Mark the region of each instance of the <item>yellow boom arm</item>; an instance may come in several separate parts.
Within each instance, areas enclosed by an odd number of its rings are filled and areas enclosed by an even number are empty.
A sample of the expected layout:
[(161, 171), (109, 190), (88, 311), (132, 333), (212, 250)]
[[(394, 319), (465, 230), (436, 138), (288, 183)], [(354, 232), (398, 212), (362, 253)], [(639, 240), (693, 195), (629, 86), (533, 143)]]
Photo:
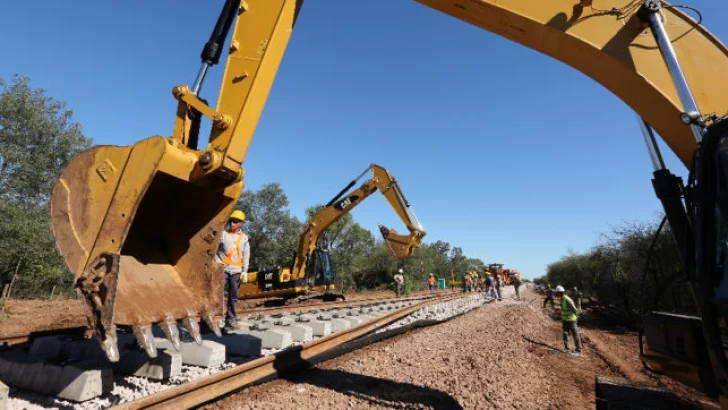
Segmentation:
[[(378, 190), (386, 199), (409, 230), (410, 235), (399, 235), (395, 230), (379, 225), (380, 231), (391, 254), (396, 257), (410, 257), (418, 246), (426, 234), (411, 208), (394, 177), (385, 169), (375, 164), (371, 164), (367, 169), (309, 219), (299, 240), (299, 246), (291, 275), (295, 279), (304, 278), (308, 259), (314, 252), (320, 235), (344, 215), (348, 213), (365, 199)], [(351, 193), (347, 193), (365, 173), (371, 169), (374, 176)]]

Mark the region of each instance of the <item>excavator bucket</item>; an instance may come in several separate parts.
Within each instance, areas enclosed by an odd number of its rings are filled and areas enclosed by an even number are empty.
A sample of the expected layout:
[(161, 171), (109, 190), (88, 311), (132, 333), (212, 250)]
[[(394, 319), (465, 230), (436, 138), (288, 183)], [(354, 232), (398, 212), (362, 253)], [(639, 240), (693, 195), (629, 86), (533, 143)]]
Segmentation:
[(84, 301), (89, 322), (111, 362), (120, 360), (115, 334), (118, 325), (130, 328), (151, 358), (156, 356), (151, 328), (157, 324), (175, 346), (179, 346), (178, 322), (182, 323), (191, 336), (201, 343), (199, 321), (203, 320), (215, 333), (220, 334), (218, 322), (223, 312), (223, 271), (212, 259), (219, 242), (219, 235), (243, 188), (242, 174), (232, 181), (225, 181), (203, 174), (194, 151), (178, 143), (176, 139), (154, 136), (127, 147), (98, 146), (79, 154), (64, 171), (54, 187), (51, 200), (52, 229), (60, 252), (74, 275), (77, 291)]
[(420, 231), (416, 231), (409, 235), (399, 235), (396, 230), (388, 228), (380, 224), (379, 228), (384, 240), (384, 242), (391, 255), (398, 258), (404, 258), (411, 257), (424, 236)]

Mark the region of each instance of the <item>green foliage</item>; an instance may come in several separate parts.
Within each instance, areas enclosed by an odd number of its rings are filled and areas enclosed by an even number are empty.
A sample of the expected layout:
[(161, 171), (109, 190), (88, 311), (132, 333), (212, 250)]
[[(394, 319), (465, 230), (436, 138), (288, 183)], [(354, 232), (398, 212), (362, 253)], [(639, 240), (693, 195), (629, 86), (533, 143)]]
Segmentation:
[(29, 205), (42, 206), (47, 203), (52, 187), (61, 171), (77, 153), (89, 147), (92, 142), (83, 136), (80, 124), (71, 121), (72, 112), (65, 109), (66, 104), (46, 95), (44, 89), (31, 89), (28, 78), (16, 76), (14, 82), (8, 86), (0, 78), (0, 197)]
[(0, 78), (0, 215), (4, 215), (0, 222), (0, 284), (8, 284), (17, 268), (18, 276), (11, 296), (23, 298), (47, 297), (55, 285), (71, 289), (72, 276), (57, 251), (50, 227), (50, 219), (47, 206), (51, 190), (62, 170), (76, 154), (91, 145), (91, 140), (83, 136), (80, 125), (71, 121), (72, 112), (65, 109), (65, 103), (48, 96), (43, 89), (32, 89), (27, 78), (18, 75), (9, 86)]
[[(51, 232), (48, 206), (51, 190), (60, 173), (76, 154), (91, 146), (91, 141), (82, 134), (80, 125), (72, 121), (72, 112), (66, 109), (66, 104), (48, 96), (44, 90), (31, 88), (28, 78), (17, 75), (9, 86), (0, 78), (0, 214), (4, 216), (0, 222), (0, 285), (7, 283), (17, 268), (19, 274), (13, 289), (13, 297), (36, 298), (49, 296), (52, 289), (64, 291), (66, 295), (71, 294), (73, 278), (59, 255)], [(428, 273), (435, 273), (437, 278), (449, 279), (451, 268), (459, 276), (476, 264), (482, 266), (482, 261), (466, 257), (460, 249), (442, 241), (421, 245), (412, 258), (400, 259), (392, 257), (381, 239), (376, 239), (372, 233), (355, 222), (352, 214), (346, 214), (324, 232), (318, 245), (329, 248), (337, 275), (336, 287), (343, 290), (393, 289), (393, 275), (399, 267), (405, 270), (406, 291), (425, 290)], [(304, 224), (290, 214), (288, 199), (279, 183), (270, 183), (255, 191), (245, 191), (236, 204), (247, 216), (244, 229), (250, 237), (252, 269), (274, 266), (291, 266)], [(306, 210), (309, 216), (316, 212), (313, 207)]]
[[(553, 287), (560, 284), (567, 289), (578, 286), (585, 296), (593, 298), (597, 306), (601, 306), (619, 314), (633, 316), (639, 314), (641, 308), (640, 295), (643, 274), (652, 242), (657, 229), (657, 223), (650, 224), (627, 224), (607, 234), (603, 234), (598, 243), (590, 251), (583, 253), (570, 253), (548, 266), (547, 274), (543, 278), (538, 278), (533, 282), (544, 285), (549, 282)], [(666, 225), (658, 237), (649, 262), (645, 279), (643, 309), (648, 310), (657, 309), (670, 312), (691, 313), (694, 309), (689, 297), (689, 292), (669, 227)]]
[(290, 214), (288, 199), (279, 183), (271, 183), (264, 186), (259, 191), (244, 191), (237, 203), (237, 208), (242, 209), (246, 214), (246, 221), (243, 229), (249, 235), (251, 255), (249, 263), (253, 271), (263, 267), (282, 266), (289, 266), (293, 259), (295, 251), (298, 245), (298, 239), (304, 225)]

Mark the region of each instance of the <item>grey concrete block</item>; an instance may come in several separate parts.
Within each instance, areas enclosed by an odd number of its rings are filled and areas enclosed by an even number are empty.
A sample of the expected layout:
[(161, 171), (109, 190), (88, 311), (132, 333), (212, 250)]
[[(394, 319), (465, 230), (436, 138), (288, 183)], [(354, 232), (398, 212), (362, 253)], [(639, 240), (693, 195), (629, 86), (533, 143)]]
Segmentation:
[(1, 381), (0, 384), (0, 410), (6, 410), (8, 401), (9, 387), (3, 383)]
[(375, 318), (377, 316), (369, 315), (359, 315), (358, 318), (361, 319), (362, 322), (367, 322)]
[(107, 367), (94, 368), (97, 364), (88, 362), (60, 363), (45, 363), (27, 355), (24, 357), (18, 352), (0, 357), (0, 378), (9, 385), (17, 388), (42, 394), (54, 396), (67, 400), (82, 402), (99, 396), (112, 390), (113, 384), (113, 374), (111, 368)]
[(287, 323), (283, 325), (278, 325), (273, 328), (281, 330), (290, 333), (292, 341), (301, 342), (306, 342), (312, 340), (313, 336), (313, 331), (312, 327), (306, 324), (302, 323), (292, 323)]
[(63, 366), (58, 380), (60, 392), (56, 395), (60, 398), (80, 402), (85, 401), (109, 392), (113, 389), (113, 372), (110, 367), (94, 368), (97, 364), (90, 362), (82, 362)]
[(359, 324), (363, 322), (363, 321), (360, 317), (356, 316), (348, 316), (343, 318), (343, 320), (345, 320), (349, 322), (351, 324), (350, 327), (352, 327)]
[(330, 324), (331, 322), (332, 332), (337, 332), (341, 330), (347, 329), (351, 326), (351, 322), (347, 320), (338, 318), (336, 319), (331, 319)]
[[(273, 328), (259, 333), (262, 341), (262, 347), (269, 349), (283, 349), (289, 347), (292, 343), (292, 337), (291, 333), (280, 329)], [(250, 332), (253, 333), (258, 333), (256, 332)]]
[(70, 338), (61, 336), (49, 336), (47, 337), (43, 337), (33, 340), (33, 341), (29, 350), (29, 355), (42, 360), (58, 357), (61, 351), (63, 345), (67, 344)]
[(225, 349), (226, 355), (234, 356), (257, 357), (261, 355), (262, 342), (261, 338), (244, 332), (249, 332), (249, 330), (245, 330), (240, 333), (232, 333), (218, 337), (213, 334), (205, 335), (205, 339), (224, 345)]
[(125, 350), (121, 352), (121, 360), (114, 364), (114, 371), (124, 375), (130, 375), (148, 378), (158, 380), (163, 380), (181, 373), (182, 358), (180, 353), (173, 350), (158, 349), (156, 358), (150, 359), (145, 351), (141, 350)]
[[(209, 340), (203, 340), (202, 346), (192, 342), (180, 342), (180, 352), (183, 364), (204, 367), (215, 367), (225, 363), (226, 349), (225, 345)], [(159, 348), (171, 351), (175, 351), (173, 345), (169, 340), (160, 338), (155, 338), (155, 345)]]

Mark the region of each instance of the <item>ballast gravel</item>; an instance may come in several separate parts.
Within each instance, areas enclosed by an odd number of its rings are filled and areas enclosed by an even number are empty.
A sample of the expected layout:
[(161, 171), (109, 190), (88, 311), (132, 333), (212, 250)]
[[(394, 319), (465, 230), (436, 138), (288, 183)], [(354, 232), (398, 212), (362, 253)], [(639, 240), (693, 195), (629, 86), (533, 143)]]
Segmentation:
[[(81, 403), (72, 402), (21, 390), (11, 388), (8, 403), (8, 409), (17, 409), (38, 410), (42, 409), (83, 410), (92, 410), (103, 409), (138, 399), (163, 390), (214, 374), (261, 357), (269, 356), (278, 352), (283, 349), (262, 349), (259, 357), (228, 357), (226, 363), (212, 368), (204, 368), (186, 365), (182, 365), (182, 373), (164, 382), (133, 376), (115, 376), (113, 390), (103, 396)], [(423, 319), (429, 319), (442, 320), (482, 306), (485, 300), (479, 297), (471, 299), (462, 306), (435, 312), (427, 312), (423, 310), (419, 310), (408, 316), (383, 328), (376, 331), (378, 333), (404, 326)], [(293, 347), (303, 343), (293, 342)]]

